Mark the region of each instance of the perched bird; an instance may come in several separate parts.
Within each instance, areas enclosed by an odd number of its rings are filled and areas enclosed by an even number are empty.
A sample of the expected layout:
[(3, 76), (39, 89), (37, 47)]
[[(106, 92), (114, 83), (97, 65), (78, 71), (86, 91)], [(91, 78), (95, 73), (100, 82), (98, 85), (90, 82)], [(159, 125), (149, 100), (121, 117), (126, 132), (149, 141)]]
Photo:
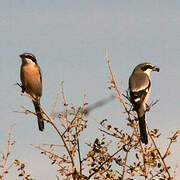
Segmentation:
[(134, 109), (137, 113), (138, 117), (140, 132), (140, 137), (142, 142), (146, 144), (148, 143), (148, 139), (147, 135), (146, 124), (145, 118), (146, 104), (149, 98), (151, 89), (151, 85), (150, 74), (152, 71), (156, 71), (159, 72), (160, 70), (160, 68), (150, 63), (142, 63), (138, 65), (137, 65), (133, 71), (129, 79), (129, 86), (131, 102), (133, 105)]
[(42, 81), (41, 70), (38, 64), (35, 56), (31, 53), (24, 53), (20, 55), (20, 57), (22, 61), (20, 72), (20, 78), (22, 83), (21, 88), (22, 86), (22, 92), (24, 92), (24, 91), (32, 97), (32, 101), (34, 105), (38, 121), (39, 130), (42, 131), (43, 131), (44, 127), (44, 123), (43, 118), (40, 107), (40, 99), (42, 95)]

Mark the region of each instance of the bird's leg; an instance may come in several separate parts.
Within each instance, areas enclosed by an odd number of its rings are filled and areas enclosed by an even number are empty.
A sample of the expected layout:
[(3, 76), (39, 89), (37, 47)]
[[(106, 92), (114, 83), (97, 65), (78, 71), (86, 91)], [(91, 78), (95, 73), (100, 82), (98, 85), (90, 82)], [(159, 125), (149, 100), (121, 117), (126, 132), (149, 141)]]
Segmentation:
[(146, 105), (146, 111), (150, 111), (152, 104), (148, 105), (147, 103)]
[(25, 92), (25, 88), (21, 85), (23, 84), (16, 83), (15, 85), (19, 85), (17, 86), (21, 87), (22, 90), (21, 91), (23, 94)]
[(25, 88), (22, 86), (21, 85), (22, 90), (21, 91), (23, 94), (25, 92)]

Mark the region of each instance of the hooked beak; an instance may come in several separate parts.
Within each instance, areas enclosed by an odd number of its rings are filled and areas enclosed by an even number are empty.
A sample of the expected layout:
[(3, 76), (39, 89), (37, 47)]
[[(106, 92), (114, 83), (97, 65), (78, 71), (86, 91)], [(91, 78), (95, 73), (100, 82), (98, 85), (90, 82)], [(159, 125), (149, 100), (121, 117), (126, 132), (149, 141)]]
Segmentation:
[(160, 68), (156, 66), (154, 66), (152, 70), (155, 71), (159, 72), (160, 70)]

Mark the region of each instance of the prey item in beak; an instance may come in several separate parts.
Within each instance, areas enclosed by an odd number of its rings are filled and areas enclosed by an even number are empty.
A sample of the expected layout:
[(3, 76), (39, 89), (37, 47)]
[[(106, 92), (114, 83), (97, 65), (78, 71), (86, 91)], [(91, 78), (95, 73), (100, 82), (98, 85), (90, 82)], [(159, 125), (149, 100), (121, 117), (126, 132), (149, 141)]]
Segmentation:
[(156, 66), (154, 66), (152, 70), (155, 71), (159, 72), (160, 70), (160, 68)]

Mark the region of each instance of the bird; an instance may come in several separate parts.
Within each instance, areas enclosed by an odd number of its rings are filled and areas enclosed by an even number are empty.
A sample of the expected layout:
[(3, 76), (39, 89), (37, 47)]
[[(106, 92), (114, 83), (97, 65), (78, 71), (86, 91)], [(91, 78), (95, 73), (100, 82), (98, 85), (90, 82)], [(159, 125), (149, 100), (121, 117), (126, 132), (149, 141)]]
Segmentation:
[(147, 144), (148, 144), (148, 139), (146, 125), (145, 115), (147, 102), (149, 98), (151, 90), (151, 84), (150, 75), (152, 71), (156, 71), (159, 72), (160, 70), (160, 68), (159, 67), (147, 62), (139, 64), (135, 67), (130, 77), (129, 78), (129, 86), (130, 96), (130, 100), (133, 106), (133, 111), (134, 109), (137, 113), (139, 123), (140, 137), (142, 143)]
[(37, 117), (38, 121), (38, 126), (40, 131), (43, 131), (44, 129), (44, 124), (43, 117), (40, 106), (40, 99), (42, 95), (42, 75), (40, 67), (37, 62), (35, 55), (34, 55), (31, 53), (24, 53), (20, 55), (19, 55), (22, 61), (21, 67), (20, 70), (20, 74), (22, 93), (26, 92), (28, 94), (32, 97), (32, 102), (33, 102)]

